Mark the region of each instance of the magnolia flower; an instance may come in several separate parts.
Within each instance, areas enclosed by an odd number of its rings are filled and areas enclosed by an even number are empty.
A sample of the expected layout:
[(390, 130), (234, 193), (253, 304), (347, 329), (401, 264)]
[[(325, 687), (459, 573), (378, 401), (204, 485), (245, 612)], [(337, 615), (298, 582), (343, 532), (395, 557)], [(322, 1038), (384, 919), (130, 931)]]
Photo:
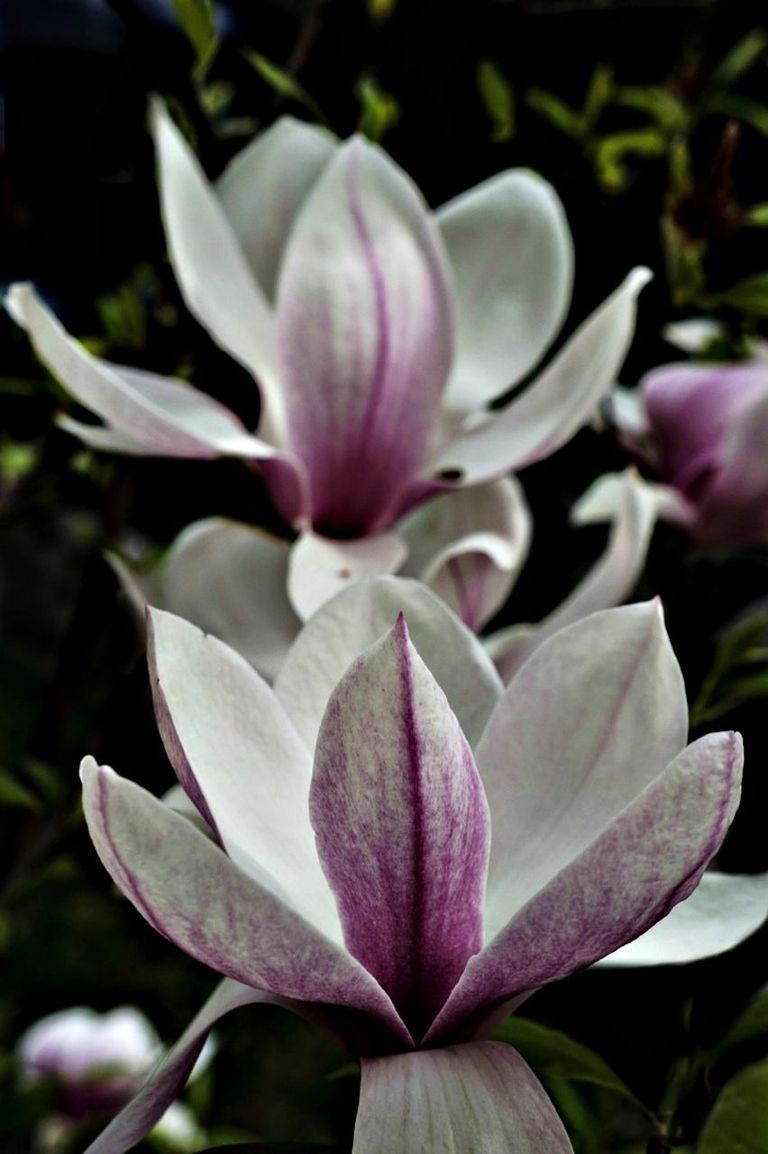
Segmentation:
[[(291, 546), (252, 526), (214, 517), (187, 526), (155, 566), (133, 565), (115, 554), (107, 555), (143, 626), (147, 604), (165, 608), (210, 632), (240, 652), (271, 682), (277, 675), (302, 626), (285, 592)], [(438, 497), (407, 518), (400, 528), (411, 548), (402, 572), (423, 581), (476, 633), (508, 599), (527, 554), (532, 526), (518, 483), (512, 477), (458, 493)], [(656, 491), (630, 468), (622, 474), (607, 475), (595, 482), (572, 509), (574, 525), (610, 521), (609, 540), (601, 557), (563, 604), (537, 625), (519, 625), (491, 634), (484, 639), (505, 681), (534, 647), (558, 629), (593, 612), (619, 604), (632, 592), (643, 568), (657, 511)]]
[(673, 364), (656, 369), (642, 380), (638, 397), (622, 396), (615, 413), (627, 443), (646, 457), (670, 490), (665, 517), (685, 529), (702, 548), (713, 549), (739, 545), (768, 543), (768, 362), (758, 358), (736, 364), (687, 363)]
[(506, 171), (431, 213), (408, 176), (379, 149), (358, 138), (340, 144), (313, 127), (284, 118), (238, 155), (213, 185), (160, 104), (153, 109), (163, 214), (173, 266), (189, 308), (220, 346), (252, 373), (260, 388), (261, 418), (254, 435), (215, 399), (181, 381), (99, 360), (70, 338), (29, 286), (16, 285), (9, 295), (9, 310), (28, 331), (38, 354), (76, 399), (105, 422), (101, 427), (65, 420), (64, 425), (92, 447), (127, 453), (196, 458), (234, 455), (259, 464), (278, 511), (299, 534), (289, 559), (288, 592), (295, 611), (302, 620), (354, 577), (399, 569), (408, 549), (398, 524), (417, 506), (437, 493), (483, 484), (544, 458), (566, 442), (593, 414), (611, 387), (632, 335), (636, 295), (650, 274), (638, 268), (579, 329), (523, 393), (493, 412), (488, 407), (536, 367), (565, 319), (572, 283), (572, 244), (562, 207), (552, 187), (529, 171)]
[[(225, 975), (225, 980), (137, 1097), (89, 1149), (89, 1154), (121, 1154), (137, 1141), (180, 1087), (207, 1031), (222, 1014), (248, 1002), (273, 1002), (330, 1028), (363, 1063), (354, 1153), (453, 1149), (458, 1154), (499, 1149), (567, 1154), (571, 1145), (542, 1088), (514, 1049), (486, 1040), (497, 1021), (535, 990), (625, 946), (692, 893), (724, 836), (737, 804), (742, 755), (738, 735), (718, 732), (686, 746), (687, 712), (682, 679), (655, 602), (598, 613), (554, 634), (524, 664), (505, 691), (485, 650), (440, 601), (419, 584), (383, 577), (359, 583), (320, 610), (300, 634), (272, 690), (241, 656), (186, 622), (162, 611), (150, 612), (150, 668), (158, 722), (170, 760), (211, 836), (134, 784), (86, 757), (82, 767), (85, 812), (97, 852), (117, 885), (151, 924), (190, 955)], [(680, 923), (639, 950), (680, 961)], [(744, 933), (744, 902), (736, 931), (725, 892), (721, 892), (719, 949)], [(692, 905), (682, 931), (690, 957), (699, 916)], [(751, 913), (752, 929), (765, 914), (765, 883)]]
[(29, 1083), (53, 1078), (58, 1088), (57, 1110), (71, 1120), (113, 1114), (132, 1098), (160, 1055), (160, 1040), (151, 1024), (137, 1009), (127, 1006), (102, 1014), (86, 1007), (74, 1007), (46, 1016), (27, 1030), (18, 1041), (17, 1052), (23, 1078)]

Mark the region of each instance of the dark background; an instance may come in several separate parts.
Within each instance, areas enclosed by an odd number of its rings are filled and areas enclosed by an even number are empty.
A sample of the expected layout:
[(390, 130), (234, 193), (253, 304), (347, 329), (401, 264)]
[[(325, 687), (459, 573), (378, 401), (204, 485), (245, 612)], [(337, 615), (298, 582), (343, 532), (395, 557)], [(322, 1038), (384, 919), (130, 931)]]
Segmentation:
[[(0, 911), (0, 1044), (7, 1055), (21, 1030), (44, 1013), (80, 1002), (106, 1009), (126, 1001), (140, 1005), (169, 1040), (181, 1030), (211, 985), (210, 975), (163, 942), (113, 891), (91, 848), (77, 809), (79, 757), (88, 751), (160, 793), (172, 780), (154, 729), (140, 638), (101, 551), (130, 527), (162, 546), (190, 521), (214, 512), (275, 526), (258, 479), (239, 464), (83, 458), (79, 445), (51, 423), (65, 397), (34, 362), (23, 334), (4, 316), (0, 320), (0, 808), (3, 883)], [(657, 278), (643, 296), (636, 340), (624, 371), (625, 384), (676, 354), (660, 337), (665, 321), (701, 310), (678, 296), (666, 272), (659, 226), (669, 211), (689, 242), (703, 244), (707, 290), (715, 293), (768, 268), (768, 232), (742, 227), (742, 206), (768, 201), (768, 139), (757, 126), (714, 111), (694, 120), (689, 134), (692, 186), (670, 206), (669, 154), (628, 156), (624, 188), (607, 190), (598, 180), (587, 141), (572, 139), (529, 104), (525, 94), (535, 86), (580, 109), (598, 66), (609, 65), (621, 86), (664, 86), (692, 110), (730, 47), (761, 26), (765, 6), (760, 2), (599, 3), (533, 0), (398, 1), (388, 19), (375, 19), (362, 1), (245, 0), (222, 6), (222, 46), (205, 82), (233, 86), (227, 116), (261, 129), (285, 112), (311, 118), (298, 102), (281, 97), (242, 56), (247, 45), (281, 66), (310, 94), (341, 137), (359, 126), (359, 77), (370, 76), (399, 104), (399, 119), (382, 141), (435, 205), (507, 166), (531, 166), (552, 181), (564, 201), (575, 239), (577, 277), (569, 330), (637, 264), (650, 264)], [(164, 255), (146, 118), (147, 93), (159, 91), (189, 118), (208, 174), (216, 175), (248, 135), (229, 135), (202, 107), (191, 47), (161, 0), (4, 0), (0, 5), (0, 76), (6, 112), (0, 280), (33, 279), (72, 330), (120, 360), (170, 373), (182, 358), (193, 364), (193, 380), (255, 422), (259, 405), (252, 384), (185, 313)], [(767, 976), (765, 932), (726, 957), (680, 970), (580, 975), (536, 996), (524, 1012), (561, 1028), (605, 1055), (643, 1100), (657, 1106), (672, 1061), (716, 1037)], [(265, 1140), (346, 1141), (354, 1114), (355, 1079), (325, 1080), (345, 1060), (330, 1043), (274, 1010), (251, 1010), (223, 1025), (210, 1110), (214, 1120)], [(603, 530), (568, 528), (568, 508), (596, 475), (626, 462), (611, 433), (586, 430), (556, 456), (521, 476), (537, 519), (532, 558), (500, 622), (538, 619), (565, 595), (602, 547)], [(710, 666), (717, 631), (768, 590), (768, 554), (761, 550), (703, 558), (670, 528), (660, 528), (640, 593), (663, 595), (669, 628), (693, 696)], [(709, 728), (741, 727), (747, 743), (745, 803), (720, 859), (724, 868), (749, 872), (768, 869), (765, 701), (729, 713)], [(8, 1061), (0, 1069), (0, 1143), (10, 1152), (27, 1150), (36, 1107), (18, 1096)], [(491, 60), (514, 92), (516, 125), (511, 139), (499, 140), (478, 87), (478, 65)], [(145, 312), (138, 340), (114, 333), (97, 303), (128, 282), (135, 284)], [(764, 53), (733, 85), (743, 99), (768, 103), (768, 66)], [(610, 105), (601, 115), (598, 133), (629, 131), (642, 123), (637, 112)], [(722, 308), (733, 332), (761, 328), (761, 315)], [(693, 1135), (717, 1085), (691, 1096), (689, 1128)], [(14, 470), (12, 450), (20, 445), (32, 462)]]

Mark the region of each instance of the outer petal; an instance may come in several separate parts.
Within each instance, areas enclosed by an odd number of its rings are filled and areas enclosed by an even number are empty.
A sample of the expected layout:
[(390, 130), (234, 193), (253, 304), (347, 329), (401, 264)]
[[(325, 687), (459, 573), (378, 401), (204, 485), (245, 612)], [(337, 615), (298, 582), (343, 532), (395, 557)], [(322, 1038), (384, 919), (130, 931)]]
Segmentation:
[(707, 870), (694, 892), (645, 933), (597, 963), (601, 967), (624, 967), (681, 964), (719, 955), (737, 946), (758, 929), (768, 917), (768, 874), (752, 875), (734, 875)]
[(735, 733), (710, 734), (685, 749), (581, 854), (546, 885), (510, 922), (480, 954), (472, 960), (430, 1031), (429, 1040), (451, 1033), (476, 1015), (484, 1016), (497, 1005), (589, 965), (645, 931), (691, 893), (724, 838), (739, 799), (742, 758), (741, 741)]
[(483, 912), (490, 829), (487, 804), (470, 748), (441, 690), (411, 644), (402, 615), (392, 630), (355, 662), (331, 696), (318, 737), (310, 805), (320, 858), (337, 898), (347, 947), (389, 993), (415, 1038), (427, 1027), (460, 976), (470, 956), (482, 948)]
[[(134, 444), (158, 455), (186, 457), (212, 457), (222, 453), (257, 458), (278, 456), (276, 450), (259, 438), (248, 434), (239, 419), (217, 401), (182, 381), (105, 362), (89, 354), (83, 346), (68, 335), (52, 312), (43, 303), (30, 285), (16, 284), (8, 293), (7, 306), (15, 320), (27, 330), (39, 358), (62, 382), (75, 399), (103, 419), (118, 437), (96, 446), (126, 451), (119, 442), (125, 438), (130, 453)], [(93, 434), (105, 436), (100, 429)]]
[(387, 528), (396, 516), (403, 495), (423, 465), (452, 355), (452, 301), (440, 238), (417, 191), (404, 174), (378, 150), (356, 139), (340, 148), (305, 203), (289, 239), (278, 283), (278, 342), (286, 394), (290, 443), (307, 468), (313, 500), (313, 521), (317, 530), (330, 536), (357, 536)]
[(267, 300), (274, 300), (278, 272), (286, 242), (299, 208), (335, 151), (336, 143), (330, 134), (290, 117), (283, 117), (267, 130), (261, 133), (232, 160), (216, 184), (216, 191), (242, 250)]
[(277, 376), (274, 323), (271, 309), (251, 270), (220, 202), (197, 160), (161, 102), (156, 100), (152, 109), (158, 162), (161, 205), (167, 239), (175, 272), (189, 309), (221, 347), (258, 377), (265, 409), (261, 423), (269, 439), (282, 440), (283, 402)]
[(488, 484), (445, 494), (423, 505), (398, 526), (398, 530), (409, 546), (408, 560), (401, 571), (406, 575), (417, 576), (434, 590), (473, 631), (478, 631), (505, 602), (526, 559), (531, 535), (531, 517), (521, 486), (514, 478), (504, 478)]
[(318, 862), (308, 813), (311, 758), (274, 693), (241, 656), (187, 622), (159, 610), (148, 611), (148, 653), (156, 714), (166, 749), (182, 785), (220, 837), (228, 854), (237, 864), (329, 936), (341, 941), (335, 905)]
[(454, 273), (457, 298), (457, 350), (445, 402), (448, 409), (466, 413), (484, 406), (527, 374), (539, 360), (564, 321), (570, 299), (573, 276), (573, 245), (563, 208), (552, 186), (532, 173), (514, 169), (498, 175), (443, 206), (436, 215)]
[(360, 1101), (353, 1143), (353, 1154), (423, 1154), (434, 1151), (455, 1154), (499, 1154), (504, 1150), (520, 1154), (572, 1154), (572, 1148), (564, 1128), (544, 1090), (522, 1058), (509, 1046), (491, 1041), (363, 1061)]
[(274, 679), (300, 629), (300, 622), (288, 600), (286, 589), (290, 548), (288, 544), (251, 526), (219, 518), (212, 518), (192, 524), (183, 531), (170, 548), (157, 575), (160, 595), (153, 603), (191, 621), (238, 651), (268, 680)]
[(593, 416), (603, 398), (609, 394), (632, 337), (634, 326), (636, 296), (651, 276), (646, 269), (636, 269), (603, 305), (587, 319), (543, 372), (522, 394), (499, 412), (463, 434), (442, 450), (433, 465), (435, 472), (451, 475), (458, 473), (462, 484), (476, 484), (512, 470), (518, 470), (551, 454), (567, 442), (578, 429)]
[(313, 750), (322, 717), (331, 693), (353, 661), (389, 628), (403, 611), (416, 648), (447, 697), (470, 744), (479, 736), (502, 691), (501, 681), (483, 647), (439, 599), (418, 582), (392, 577), (366, 578), (329, 602), (305, 625), (276, 680), (274, 689), (309, 748)]
[(493, 714), (475, 753), (491, 808), (493, 836), (488, 891), (488, 932), (491, 937), (516, 911), (578, 855), (651, 783), (686, 742), (688, 716), (682, 676), (669, 642), (658, 603), (650, 602), (598, 613), (557, 633), (537, 650), (512, 681)]
[(84, 807), (91, 837), (102, 861), (118, 887), (157, 930), (200, 962), (257, 990), (309, 1002), (323, 1002), (365, 1012), (372, 1021), (408, 1045), (409, 1037), (387, 995), (357, 962), (240, 869), (188, 821), (136, 785), (85, 758), (81, 770), (84, 786)]
[(304, 622), (330, 599), (362, 578), (397, 571), (406, 555), (408, 547), (395, 533), (384, 533), (349, 541), (329, 539), (307, 531), (301, 535), (290, 550), (287, 589), (292, 607)]
[(149, 1132), (184, 1086), (204, 1044), (210, 1030), (218, 1020), (232, 1010), (247, 1004), (259, 1002), (275, 1003), (290, 1008), (295, 1008), (291, 1002), (225, 979), (217, 988), (176, 1044), (155, 1067), (135, 1097), (89, 1146), (84, 1154), (126, 1154)]
[(560, 606), (537, 625), (529, 628), (513, 627), (487, 639), (488, 648), (505, 683), (509, 682), (516, 671), (542, 642), (559, 630), (599, 610), (609, 608), (623, 601), (633, 590), (644, 567), (651, 535), (659, 507), (657, 487), (646, 484), (632, 468), (621, 474), (601, 477), (579, 501), (571, 517), (579, 525), (611, 517), (613, 522), (607, 548), (596, 564)]

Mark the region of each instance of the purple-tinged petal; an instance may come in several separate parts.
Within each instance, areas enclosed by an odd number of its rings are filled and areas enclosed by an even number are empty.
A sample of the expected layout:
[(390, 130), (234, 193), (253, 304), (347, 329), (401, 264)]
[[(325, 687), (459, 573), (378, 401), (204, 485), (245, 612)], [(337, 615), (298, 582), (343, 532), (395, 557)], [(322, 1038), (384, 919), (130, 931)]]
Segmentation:
[(126, 1154), (149, 1132), (184, 1086), (212, 1027), (225, 1015), (236, 1008), (253, 1003), (268, 1003), (281, 1005), (288, 1009), (295, 1009), (295, 1003), (226, 979), (217, 988), (179, 1040), (155, 1067), (135, 1097), (89, 1146), (84, 1154)]
[(251, 269), (212, 185), (160, 100), (152, 102), (153, 125), (158, 161), (161, 208), (171, 260), (188, 308), (218, 344), (257, 377), (261, 390), (263, 410), (260, 425), (267, 440), (283, 443), (284, 407), (278, 378), (274, 318), (271, 309)]
[(427, 1027), (483, 940), (483, 909), (490, 829), (487, 804), (471, 751), (443, 693), (410, 642), (402, 615), (391, 631), (354, 663), (330, 698), (318, 736), (310, 800), (311, 818), (323, 867), (335, 893), (347, 947), (388, 992), (415, 1038)]
[(706, 548), (716, 548), (749, 543), (768, 543), (768, 466), (766, 462), (766, 447), (768, 443), (768, 395), (762, 395), (743, 410), (730, 429), (723, 449), (721, 466), (702, 500), (698, 504), (696, 521), (690, 528), (697, 541)]
[(457, 350), (445, 399), (446, 409), (465, 414), (481, 407), (522, 379), (537, 363), (563, 323), (569, 305), (573, 276), (573, 246), (563, 208), (552, 186), (531, 172), (511, 170), (495, 176), (445, 205), (436, 214), (455, 278), (457, 302)]
[(629, 967), (682, 964), (719, 955), (737, 946), (757, 930), (768, 919), (768, 873), (753, 875), (726, 874), (715, 871), (706, 871), (694, 891), (661, 920), (639, 937), (596, 963), (601, 967)]
[(27, 330), (38, 357), (63, 384), (76, 400), (103, 419), (109, 427), (106, 431), (94, 429), (92, 434), (103, 439), (97, 446), (122, 451), (152, 453), (162, 456), (204, 458), (225, 454), (257, 458), (276, 457), (278, 452), (259, 438), (248, 434), (238, 418), (214, 399), (182, 381), (102, 361), (88, 353), (84, 346), (69, 336), (51, 311), (43, 303), (30, 285), (16, 284), (9, 292), (6, 305), (14, 319)]
[(470, 428), (441, 450), (432, 466), (437, 474), (453, 477), (458, 474), (457, 483), (475, 484), (534, 463), (552, 454), (569, 440), (577, 430), (594, 416), (601, 402), (610, 392), (633, 335), (637, 295), (651, 275), (644, 269), (635, 269), (618, 289), (587, 319), (545, 369), (520, 396), (514, 399), (502, 410)]
[(560, 631), (543, 644), (517, 673), (499, 702), (476, 749), (476, 759), (488, 795), (492, 824), (492, 846), (488, 888), (488, 936), (492, 936), (536, 893), (577, 856), (648, 786), (685, 745), (688, 717), (682, 674), (669, 642), (658, 602), (647, 602), (595, 614)]
[(763, 400), (768, 400), (768, 366), (757, 361), (732, 365), (691, 364), (687, 363), (664, 366), (647, 375), (641, 385), (643, 399), (659, 455), (659, 472), (693, 501), (705, 496), (714, 474), (723, 462), (732, 428)]
[(157, 596), (149, 599), (152, 603), (192, 622), (238, 651), (268, 680), (274, 679), (300, 629), (300, 622), (289, 602), (286, 589), (290, 548), (288, 544), (249, 525), (218, 518), (211, 518), (189, 525), (176, 540), (153, 575)]
[(276, 679), (275, 690), (309, 749), (313, 749), (329, 696), (354, 660), (386, 631), (401, 612), (405, 614), (414, 645), (445, 694), (470, 744), (479, 737), (502, 691), (501, 679), (479, 641), (438, 598), (418, 582), (394, 577), (365, 578), (323, 606), (303, 628)]
[(643, 481), (632, 468), (623, 473), (601, 477), (579, 501), (573, 510), (572, 519), (576, 524), (587, 524), (610, 517), (612, 524), (607, 548), (597, 562), (560, 606), (535, 626), (527, 627), (514, 626), (488, 638), (487, 645), (504, 682), (508, 683), (519, 668), (542, 642), (559, 630), (599, 610), (610, 608), (624, 600), (634, 588), (642, 572), (659, 507), (658, 488)]
[(407, 1047), (411, 1040), (387, 994), (359, 963), (268, 890), (238, 868), (223, 852), (186, 820), (141, 788), (86, 757), (81, 767), (84, 809), (91, 837), (103, 864), (123, 893), (155, 929), (197, 960), (228, 977), (260, 991), (303, 1001), (328, 1003), (364, 1013), (372, 1025)]
[(182, 619), (158, 610), (148, 611), (148, 654), (156, 714), (166, 750), (180, 781), (205, 818), (217, 832), (228, 854), (240, 867), (334, 940), (342, 940), (334, 903), (318, 861), (308, 812), (311, 765), (310, 755), (275, 694), (241, 655)]
[(423, 467), (452, 356), (452, 300), (446, 263), (439, 235), (414, 184), (382, 152), (355, 138), (339, 149), (305, 202), (289, 238), (279, 277), (277, 297), (278, 345), (285, 391), (290, 445), (307, 468), (312, 496), (312, 520), (317, 531), (333, 537), (354, 537), (386, 529), (396, 517), (404, 493)]
[(501, 1043), (477, 1042), (463, 1045), (363, 1061), (360, 1100), (353, 1142), (353, 1154), (438, 1154), (500, 1154), (503, 1150), (519, 1154), (573, 1154), (565, 1129), (545, 1091), (521, 1057), (512, 1048)]
[(286, 243), (298, 211), (310, 190), (333, 155), (337, 145), (329, 133), (289, 117), (283, 117), (271, 127), (259, 135), (233, 158), (216, 184), (216, 192), (248, 263), (267, 300), (274, 299), (279, 268)]
[(735, 733), (718, 733), (702, 738), (685, 749), (580, 855), (547, 883), (476, 958), (471, 959), (464, 974), (429, 1032), (428, 1041), (452, 1035), (505, 1001), (567, 975), (602, 958), (645, 931), (691, 893), (726, 834), (739, 799), (742, 761), (742, 743)]
[(423, 505), (398, 525), (398, 531), (408, 545), (408, 558), (401, 570), (403, 575), (417, 576), (445, 601), (470, 629), (477, 632), (507, 600), (527, 556), (531, 534), (531, 518), (521, 486), (514, 478), (504, 478), (491, 483), (445, 494)]
[(307, 620), (329, 600), (363, 578), (395, 572), (407, 555), (407, 547), (397, 534), (383, 533), (352, 540), (330, 539), (305, 531), (291, 548), (288, 569), (287, 589), (290, 602), (295, 612), (303, 621)]

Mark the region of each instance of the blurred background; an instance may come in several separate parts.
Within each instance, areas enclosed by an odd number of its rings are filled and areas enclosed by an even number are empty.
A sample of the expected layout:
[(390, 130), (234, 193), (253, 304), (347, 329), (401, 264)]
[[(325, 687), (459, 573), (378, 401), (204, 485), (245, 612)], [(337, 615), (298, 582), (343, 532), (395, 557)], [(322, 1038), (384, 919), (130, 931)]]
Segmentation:
[[(680, 356), (662, 337), (668, 321), (712, 315), (725, 322), (724, 349), (737, 357), (768, 319), (768, 33), (763, 2), (736, 0), (282, 0), (0, 0), (0, 89), (3, 111), (1, 283), (32, 279), (71, 330), (102, 356), (165, 373), (180, 372), (255, 424), (259, 402), (251, 381), (186, 313), (166, 258), (147, 123), (148, 95), (164, 95), (211, 177), (255, 134), (286, 113), (324, 125), (341, 138), (358, 130), (379, 143), (411, 174), (434, 206), (510, 165), (533, 168), (553, 183), (565, 205), (576, 247), (576, 286), (566, 334), (638, 263), (654, 269), (621, 383), (632, 385), (647, 369)], [(238, 462), (203, 463), (106, 457), (88, 452), (53, 422), (72, 403), (33, 358), (25, 335), (2, 313), (0, 331), (0, 1147), (9, 1154), (26, 1154), (52, 1102), (46, 1090), (21, 1087), (13, 1055), (15, 1040), (40, 1015), (71, 1005), (139, 1005), (165, 1039), (175, 1039), (212, 986), (212, 976), (162, 940), (114, 892), (87, 839), (78, 805), (78, 759), (88, 751), (159, 793), (173, 782), (153, 724), (140, 630), (102, 552), (135, 537), (159, 552), (191, 521), (215, 513), (281, 531), (257, 477)], [(768, 976), (765, 932), (723, 958), (679, 970), (579, 975), (530, 1001), (525, 1016), (557, 1027), (604, 1056), (641, 1101), (657, 1109), (673, 1070), (716, 1041)], [(253, 1008), (222, 1024), (218, 1058), (193, 1091), (195, 1108), (214, 1141), (315, 1142), (348, 1148), (358, 1086), (335, 1045), (277, 1010)], [(657, 530), (641, 595), (660, 593), (693, 701), (716, 663), (730, 673), (722, 632), (768, 593), (768, 551), (699, 556), (671, 527)], [(539, 619), (567, 593), (603, 547), (604, 529), (570, 529), (567, 511), (596, 475), (626, 462), (610, 428), (583, 430), (567, 448), (521, 476), (536, 519), (532, 556), (499, 624)], [(740, 703), (725, 691), (717, 728), (742, 728), (748, 745), (745, 802), (719, 863), (742, 872), (768, 871), (767, 664), (761, 694)], [(577, 1151), (644, 1150), (649, 1137), (643, 1115), (602, 1089), (562, 1083), (552, 1091), (585, 1121)], [(765, 1035), (723, 1059), (710, 1082), (693, 1079), (683, 1113), (681, 1141), (690, 1148), (720, 1084), (750, 1056), (765, 1056)]]

